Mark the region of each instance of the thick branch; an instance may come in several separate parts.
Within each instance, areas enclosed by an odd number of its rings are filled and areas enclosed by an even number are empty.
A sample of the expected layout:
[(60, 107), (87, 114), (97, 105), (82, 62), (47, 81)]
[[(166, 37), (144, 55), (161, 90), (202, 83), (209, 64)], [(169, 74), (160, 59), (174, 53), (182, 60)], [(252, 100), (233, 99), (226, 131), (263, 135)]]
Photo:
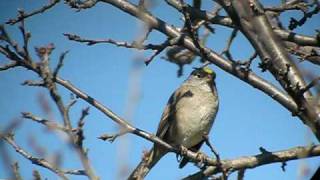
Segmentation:
[[(239, 170), (256, 168), (256, 167), (273, 163), (281, 163), (286, 162), (292, 160), (300, 159), (308, 157), (319, 156), (320, 154), (320, 145), (314, 145), (310, 146), (300, 146), (296, 147), (286, 150), (274, 152), (265, 152), (252, 156), (248, 156), (240, 157), (235, 159), (227, 160), (222, 160), (221, 162), (223, 169), (226, 169), (232, 172)], [(188, 177), (184, 179), (200, 179), (220, 172), (221, 170), (215, 166), (210, 166), (203, 170)]]
[(320, 47), (320, 40), (315, 37), (310, 36), (302, 35), (292, 32), (285, 30), (277, 29), (272, 30), (283, 40), (284, 40), (288, 41), (293, 42), (301, 46), (315, 46)]
[(299, 107), (298, 115), (305, 124), (309, 126), (319, 141), (320, 139), (320, 117), (317, 113), (315, 108), (308, 103), (306, 99), (313, 95), (309, 92), (307, 92), (302, 95), (299, 90), (307, 85), (306, 84), (300, 72), (286, 51), (284, 43), (280, 41), (273, 31), (271, 26), (265, 14), (261, 4), (257, 1), (253, 0), (242, 0), (241, 2), (232, 0), (230, 5), (224, 2), (226, 1), (220, 1), (223, 6), (233, 20), (239, 27), (239, 28), (255, 48), (259, 55), (262, 62), (263, 70), (269, 70), (282, 86), (295, 101)]

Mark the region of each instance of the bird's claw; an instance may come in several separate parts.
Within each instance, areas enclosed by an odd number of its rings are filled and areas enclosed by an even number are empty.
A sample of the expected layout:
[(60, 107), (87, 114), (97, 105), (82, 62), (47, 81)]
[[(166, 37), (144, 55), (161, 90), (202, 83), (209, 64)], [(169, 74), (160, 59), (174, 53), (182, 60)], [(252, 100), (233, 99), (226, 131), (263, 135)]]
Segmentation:
[(180, 148), (180, 152), (182, 156), (183, 155), (187, 154), (188, 149), (185, 147), (181, 145), (179, 148)]
[(196, 157), (198, 161), (199, 159), (199, 162), (197, 164), (201, 165), (199, 166), (204, 166), (206, 161), (206, 157), (208, 157), (203, 153), (199, 151), (196, 153)]

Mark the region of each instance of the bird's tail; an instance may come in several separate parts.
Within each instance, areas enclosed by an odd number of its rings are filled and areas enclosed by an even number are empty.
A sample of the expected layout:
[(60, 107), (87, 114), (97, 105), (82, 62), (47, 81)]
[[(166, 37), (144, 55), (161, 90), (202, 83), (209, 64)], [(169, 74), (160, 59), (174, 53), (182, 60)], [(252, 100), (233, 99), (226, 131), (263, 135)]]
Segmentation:
[(128, 178), (128, 180), (140, 180), (144, 179), (144, 178), (158, 161), (161, 159), (164, 154), (166, 154), (166, 151), (162, 150), (162, 148), (152, 148), (143, 158), (143, 159), (134, 170), (130, 175)]

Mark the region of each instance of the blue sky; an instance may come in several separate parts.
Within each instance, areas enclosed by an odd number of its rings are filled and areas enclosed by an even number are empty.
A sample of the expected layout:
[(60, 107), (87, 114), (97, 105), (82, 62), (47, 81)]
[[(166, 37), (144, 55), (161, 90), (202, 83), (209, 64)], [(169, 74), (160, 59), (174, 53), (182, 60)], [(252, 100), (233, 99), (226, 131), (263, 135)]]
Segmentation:
[[(32, 33), (30, 52), (34, 52), (33, 47), (54, 43), (56, 48), (52, 54), (52, 67), (56, 65), (59, 54), (66, 50), (70, 51), (66, 58), (65, 65), (61, 71), (60, 76), (95, 98), (121, 116), (131, 120), (133, 125), (149, 132), (156, 132), (157, 125), (165, 105), (172, 92), (186, 79), (192, 68), (199, 65), (198, 60), (189, 66), (185, 67), (184, 75), (180, 78), (176, 77), (177, 66), (159, 58), (165, 54), (160, 55), (148, 66), (138, 66), (138, 71), (134, 71), (135, 60), (140, 57), (149, 57), (151, 53), (116, 47), (108, 44), (89, 46), (69, 41), (61, 34), (66, 33), (74, 33), (87, 38), (97, 39), (108, 38), (124, 41), (131, 41), (137, 38), (142, 29), (141, 23), (134, 18), (109, 5), (99, 4), (92, 9), (76, 12), (65, 5), (61, 3), (51, 10), (43, 14), (32, 17), (26, 21), (26, 27)], [(263, 147), (269, 151), (283, 150), (295, 146), (306, 145), (312, 142), (317, 143), (310, 130), (284, 108), (263, 93), (212, 65), (217, 74), (216, 82), (220, 99), (220, 109), (210, 135), (211, 141), (223, 159), (230, 159), (245, 155), (259, 154), (259, 147)], [(104, 133), (114, 133), (118, 131), (118, 126), (107, 117), (91, 106), (90, 115), (86, 118), (85, 133), (85, 146), (89, 148), (89, 157), (97, 174), (103, 179), (116, 179), (119, 166), (126, 165), (129, 171), (137, 165), (142, 156), (142, 151), (150, 148), (153, 144), (133, 135), (126, 135), (111, 143), (100, 141), (97, 137)], [(45, 89), (26, 87), (19, 85), (25, 80), (38, 78), (34, 73), (19, 68), (0, 73), (0, 82), (1, 98), (0, 102), (1, 128), (5, 127), (14, 119), (20, 117), (20, 112), (28, 111), (36, 115), (54, 119), (61, 122), (57, 109), (51, 101)], [(16, 131), (16, 140), (24, 148), (35, 155), (38, 155), (30, 145), (30, 139), (35, 139), (38, 145), (46, 148), (48, 157), (58, 152), (62, 154), (62, 167), (68, 169), (81, 167), (79, 159), (62, 139), (60, 134), (49, 132), (38, 124), (25, 120)], [(286, 168), (286, 172), (282, 172), (280, 163), (260, 167), (255, 169), (246, 171), (246, 179), (298, 179), (299, 169), (303, 167), (308, 167), (311, 174), (320, 163), (320, 157), (288, 162)], [(152, 170), (147, 179), (178, 179), (197, 171), (196, 167), (191, 164), (182, 169), (178, 169), (178, 164), (174, 154), (168, 154)], [(23, 8), (28, 12), (46, 3), (46, 1), (31, 1), (14, 0), (10, 1), (0, 1), (0, 23), (3, 24), (8, 19), (16, 16), (18, 8)], [(9, 148), (12, 159), (19, 162), (22, 175), (26, 180), (31, 178), (33, 169), (39, 170), (44, 178), (55, 179), (55, 175), (46, 169), (33, 165)], [(161, 1), (156, 1), (157, 5), (152, 10), (154, 14), (174, 25), (179, 27), (183, 24), (178, 13), (172, 8), (167, 6)], [(219, 52), (223, 49), (226, 43), (226, 38), (231, 33), (229, 29), (216, 26), (216, 33), (209, 38), (207, 46)], [(237, 59), (246, 59), (251, 55), (252, 49), (244, 37), (239, 35), (231, 51)], [(320, 27), (319, 15), (312, 21), (308, 22), (304, 28), (298, 28), (297, 32), (313, 35), (315, 29)], [(89, 105), (80, 99), (71, 111), (71, 117), (75, 126), (80, 116), (81, 110)], [(50, 102), (52, 112), (48, 114), (41, 107), (39, 100), (44, 96)], [(157, 32), (152, 32), (149, 43), (161, 43), (166, 37)], [(6, 26), (16, 41), (21, 42), (21, 37), (17, 26)], [(253, 68), (256, 73), (277, 84), (269, 73), (261, 73), (257, 67), (258, 61), (253, 62)], [(309, 63), (305, 61), (303, 68), (319, 75), (320, 71)], [(69, 101), (70, 93), (63, 88), (59, 88), (65, 102)], [(130, 89), (138, 90), (133, 104), (130, 100)], [(4, 168), (0, 163), (0, 178), (9, 177)], [(203, 146), (201, 150), (212, 156), (207, 147)], [(0, 64), (7, 62), (4, 57), (0, 55)], [(71, 179), (86, 179), (78, 176), (70, 176)], [(210, 9), (209, 4), (204, 4), (205, 9)], [(283, 16), (283, 19), (288, 20), (290, 16)], [(130, 114), (127, 109), (134, 110)], [(296, 18), (302, 14), (295, 14)]]

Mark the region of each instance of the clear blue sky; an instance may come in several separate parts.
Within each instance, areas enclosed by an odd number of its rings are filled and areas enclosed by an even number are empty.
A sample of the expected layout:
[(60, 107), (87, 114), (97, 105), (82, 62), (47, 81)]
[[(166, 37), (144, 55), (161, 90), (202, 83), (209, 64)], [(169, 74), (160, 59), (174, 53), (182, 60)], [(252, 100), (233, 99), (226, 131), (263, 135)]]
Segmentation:
[[(26, 21), (27, 29), (32, 33), (31, 46), (31, 53), (34, 47), (54, 43), (56, 47), (52, 55), (52, 66), (56, 65), (59, 54), (66, 50), (70, 50), (60, 76), (70, 81), (75, 85), (98, 100), (121, 116), (129, 118), (134, 125), (149, 132), (155, 132), (164, 107), (172, 92), (178, 87), (191, 71), (192, 67), (199, 65), (198, 61), (185, 68), (184, 76), (177, 78), (176, 73), (177, 67), (157, 57), (148, 67), (140, 66), (140, 71), (132, 78), (133, 61), (138, 57), (145, 56), (150, 56), (150, 52), (146, 53), (128, 49), (120, 48), (107, 44), (91, 46), (68, 41), (61, 33), (74, 33), (89, 38), (110, 38), (123, 41), (132, 41), (138, 36), (141, 30), (141, 24), (134, 18), (109, 5), (99, 4), (92, 9), (76, 12), (62, 3), (45, 13), (31, 18)], [(312, 142), (317, 143), (310, 130), (284, 108), (263, 93), (253, 88), (247, 84), (211, 65), (217, 73), (217, 84), (220, 100), (220, 109), (210, 136), (211, 140), (223, 159), (230, 159), (245, 155), (253, 155), (259, 153), (259, 147), (263, 147), (269, 151), (283, 150), (295, 146), (306, 145)], [(90, 114), (86, 119), (85, 132), (85, 146), (89, 148), (89, 156), (97, 174), (103, 179), (116, 179), (119, 166), (126, 165), (129, 171), (137, 165), (142, 156), (142, 151), (150, 148), (152, 143), (130, 134), (118, 139), (112, 144), (97, 139), (102, 133), (115, 133), (119, 129), (116, 124), (97, 110), (91, 107)], [(5, 127), (14, 119), (20, 117), (20, 112), (26, 111), (62, 122), (56, 108), (47, 95), (47, 91), (39, 88), (24, 87), (19, 84), (28, 79), (37, 79), (37, 75), (20, 68), (0, 73), (0, 86), (1, 96), (0, 100), (1, 128)], [(62, 154), (62, 167), (66, 169), (81, 168), (78, 158), (62, 140), (60, 134), (48, 132), (41, 125), (25, 120), (18, 128), (16, 134), (16, 140), (24, 148), (35, 155), (38, 155), (30, 145), (30, 139), (35, 138), (38, 145), (47, 149), (47, 156), (52, 158), (53, 154), (58, 152)], [(310, 176), (320, 163), (320, 157), (288, 162), (286, 168), (286, 172), (282, 172), (280, 163), (260, 167), (253, 170), (247, 170), (245, 175), (247, 180), (262, 179), (279, 179), (290, 180), (299, 178), (299, 168), (308, 167)], [(177, 179), (198, 171), (191, 163), (183, 169), (178, 169), (178, 164), (174, 154), (168, 154), (152, 170), (147, 179)], [(8, 19), (16, 16), (18, 8), (23, 8), (28, 12), (46, 3), (48, 1), (33, 1), (14, 0), (10, 1), (0, 1), (0, 23), (3, 24)], [(22, 175), (25, 179), (31, 179), (33, 169), (39, 170), (42, 176), (51, 179), (56, 179), (56, 175), (45, 169), (34, 165), (9, 148), (12, 159), (19, 161)], [(166, 6), (162, 1), (158, 1), (157, 6), (152, 10), (154, 14), (176, 26), (181, 26), (182, 22), (176, 10)], [(224, 48), (230, 30), (216, 26), (216, 34), (211, 36), (208, 42), (209, 47), (219, 52)], [(234, 45), (232, 51), (237, 59), (246, 59), (253, 51), (243, 37), (239, 36)], [(319, 14), (303, 28), (298, 28), (298, 32), (312, 35), (315, 29), (320, 27)], [(80, 116), (81, 109), (89, 105), (80, 100), (72, 109), (71, 116), (74, 126)], [(38, 99), (43, 95), (50, 101), (52, 113), (48, 115), (41, 107)], [(136, 98), (134, 108), (128, 108), (130, 96), (129, 92), (132, 88), (138, 90), (139, 94)], [(160, 43), (166, 38), (161, 34), (153, 31), (150, 42)], [(17, 27), (6, 26), (16, 40), (21, 43), (21, 37)], [(258, 60), (253, 65), (256, 72), (274, 83), (270, 73), (262, 73), (256, 68)], [(320, 71), (307, 62), (303, 66), (319, 75)], [(2, 163), (0, 163), (0, 178), (8, 178)], [(64, 102), (68, 101), (70, 93), (60, 87), (60, 91), (64, 96)], [(207, 147), (203, 146), (201, 150), (212, 156)], [(4, 57), (0, 55), (0, 65), (6, 62)], [(85, 179), (78, 176), (70, 176), (71, 179)], [(132, 114), (128, 113), (128, 109), (134, 110)], [(283, 17), (286, 21), (290, 17)], [(236, 175), (231, 175), (234, 180)]]

